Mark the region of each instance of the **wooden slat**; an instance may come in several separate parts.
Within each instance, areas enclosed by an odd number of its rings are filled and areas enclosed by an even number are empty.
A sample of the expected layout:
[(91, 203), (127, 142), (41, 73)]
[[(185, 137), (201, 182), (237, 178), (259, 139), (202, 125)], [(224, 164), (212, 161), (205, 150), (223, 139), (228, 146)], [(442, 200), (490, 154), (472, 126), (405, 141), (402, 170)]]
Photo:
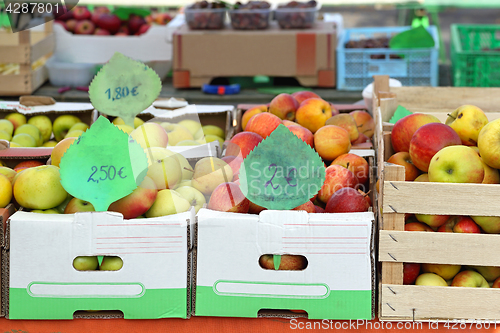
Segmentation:
[(54, 51), (55, 47), (55, 35), (51, 34), (34, 45), (32, 46), (31, 55), (31, 62), (33, 62), (48, 54), (49, 54)]
[(0, 77), (0, 89), (1, 95), (5, 96), (14, 95), (31, 94), (31, 86), (29, 85), (30, 81), (30, 75), (5, 75)]
[(383, 188), (384, 197), (383, 200), (383, 211), (387, 212), (451, 215), (492, 216), (500, 216), (500, 210), (498, 204), (498, 199), (500, 196), (500, 187), (496, 184), (470, 184), (448, 183), (411, 182), (399, 181), (389, 182), (385, 181)]
[(0, 46), (0, 63), (30, 63), (30, 45), (18, 45), (16, 46)]
[[(380, 320), (417, 320), (440, 319), (475, 319), (476, 321), (480, 319), (496, 320), (500, 319), (500, 308), (497, 306), (500, 301), (500, 289), (494, 288), (439, 287), (435, 286), (391, 285), (383, 284), (381, 292), (383, 300), (380, 307), (381, 311), (379, 315)], [(460, 325), (456, 325), (456, 330), (460, 329)], [(491, 322), (491, 328), (496, 327)], [(470, 323), (466, 328), (470, 329)], [(476, 328), (473, 324), (472, 328)]]
[(389, 122), (397, 108), (399, 104), (397, 99), (393, 98), (386, 98), (384, 99), (380, 99), (380, 109), (381, 115), (380, 119), (384, 122)]
[(485, 255), (485, 253), (500, 253), (500, 244), (498, 235), (490, 234), (480, 234), (458, 233), (402, 231), (397, 231), (381, 230), (379, 238), (379, 261), (386, 262), (406, 262), (425, 263), (448, 264), (470, 265), (487, 266), (500, 266), (500, 256), (490, 255)]

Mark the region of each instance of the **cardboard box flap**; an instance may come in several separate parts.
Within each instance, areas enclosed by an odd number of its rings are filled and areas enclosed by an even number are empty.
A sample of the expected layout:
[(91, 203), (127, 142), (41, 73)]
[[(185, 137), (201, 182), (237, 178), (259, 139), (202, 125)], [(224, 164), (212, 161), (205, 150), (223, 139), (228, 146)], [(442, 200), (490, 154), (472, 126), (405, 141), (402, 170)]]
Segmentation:
[(30, 115), (41, 114), (53, 111), (54, 112), (78, 112), (91, 111), (95, 108), (89, 103), (81, 103), (59, 102), (55, 104), (51, 105), (29, 106), (25, 106), (17, 102), (0, 102), (0, 109), (17, 111), (26, 115)]
[(142, 112), (149, 112), (157, 117), (166, 118), (173, 118), (182, 116), (186, 114), (212, 113), (218, 113), (226, 111), (233, 111), (235, 106), (229, 105), (198, 105), (192, 104), (184, 107), (173, 110), (169, 110), (157, 108), (151, 106)]

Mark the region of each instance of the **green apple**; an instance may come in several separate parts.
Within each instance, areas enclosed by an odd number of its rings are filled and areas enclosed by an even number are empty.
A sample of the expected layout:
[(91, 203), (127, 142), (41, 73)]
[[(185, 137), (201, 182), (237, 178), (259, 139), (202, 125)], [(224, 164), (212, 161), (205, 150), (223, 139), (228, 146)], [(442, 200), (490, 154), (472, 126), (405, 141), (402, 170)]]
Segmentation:
[(37, 143), (35, 139), (30, 135), (25, 133), (21, 133), (14, 136), (11, 141), (10, 147), (14, 147), (12, 143), (16, 144), (20, 147), (36, 147)]
[(485, 233), (496, 234), (500, 233), (500, 217), (496, 216), (471, 216), (471, 217), (477, 225), (478, 224)]
[(68, 204), (73, 198), (73, 196), (68, 193), (66, 198), (62, 203), (55, 207), (56, 210), (61, 214), (63, 214), (65, 210), (65, 209)]
[(16, 176), (17, 172), (12, 169), (8, 167), (2, 166), (0, 166), (0, 174), (2, 174), (8, 178), (11, 183), (12, 183), (15, 176)]
[(99, 265), (99, 270), (106, 271), (116, 271), (120, 270), (123, 266), (123, 261), (120, 257), (116, 256), (104, 256), (100, 266)]
[(196, 163), (192, 180), (192, 186), (201, 192), (205, 195), (210, 195), (216, 187), (222, 183), (231, 182), (233, 178), (233, 172), (230, 165), (218, 158), (212, 157), (206, 157), (201, 159)]
[[(134, 120), (134, 129), (137, 128), (143, 124), (144, 124), (144, 121), (141, 119), (137, 117), (135, 117)], [(112, 123), (115, 125), (121, 125), (125, 124), (123, 119), (119, 117), (118, 117), (114, 119)]]
[(174, 146), (178, 144), (180, 142), (186, 140), (193, 140), (193, 135), (184, 126), (167, 122), (162, 122), (160, 125), (165, 129), (168, 135), (168, 145)]
[(22, 125), (27, 123), (26, 117), (23, 114), (15, 112), (7, 115), (4, 119), (5, 119), (9, 121), (13, 124), (14, 130), (18, 127)]
[(197, 121), (190, 119), (187, 119), (180, 121), (178, 124), (183, 126), (188, 129), (190, 133), (194, 136), (202, 127), (199, 121)]
[(32, 213), (50, 214), (62, 214), (55, 208), (51, 208), (53, 209), (39, 210), (31, 210)]
[(42, 135), (40, 131), (36, 126), (29, 124), (25, 124), (16, 128), (14, 132), (14, 136), (18, 135), (23, 133), (31, 135), (36, 141), (36, 146), (41, 146), (43, 143), (43, 139)]
[(29, 209), (48, 209), (53, 208), (61, 204), (67, 197), (67, 191), (61, 186), (59, 168), (51, 165), (41, 165), (43, 166), (33, 167), (26, 169), (19, 174), (13, 185), (13, 189), (15, 200), (22, 206)]
[(460, 270), (461, 269), (461, 265), (442, 264), (433, 264), (426, 263), (422, 264), (422, 271), (426, 273), (434, 273), (442, 277), (443, 279), (448, 280), (452, 279)]
[(38, 115), (30, 118), (27, 123), (36, 126), (40, 131), (42, 136), (43, 142), (45, 142), (49, 140), (52, 134), (52, 123), (49, 117), (48, 117), (44, 115)]
[(120, 125), (114, 125), (124, 132), (128, 134), (130, 134), (134, 129), (134, 128), (128, 125), (122, 124), (118, 124)]
[(466, 183), (482, 183), (484, 176), (484, 168), (481, 159), (473, 149), (467, 146), (459, 145), (445, 147), (438, 151), (431, 159), (428, 170), (429, 182)]
[(179, 154), (175, 154), (175, 156), (179, 162), (181, 167), (182, 173), (182, 179), (185, 180), (191, 180), (193, 176), (194, 172), (194, 170), (187, 159), (183, 155)]
[(57, 142), (52, 140), (45, 142), (42, 144), (42, 147), (55, 147), (57, 144)]
[(175, 187), (182, 179), (182, 173), (180, 164), (177, 159), (173, 156), (166, 156), (161, 159), (156, 159), (149, 167), (147, 172), (147, 176), (151, 178), (155, 184), (158, 190), (167, 189), (171, 189)]
[(223, 143), (224, 145), (224, 140), (220, 137), (215, 135), (207, 134), (205, 137), (205, 141), (208, 143), (215, 141), (218, 141), (220, 146), (222, 147)]
[(213, 125), (204, 125), (203, 127), (202, 125), (203, 134), (204, 132), (205, 136), (210, 135), (214, 135), (223, 138), (225, 137), (225, 133), (223, 129), (217, 126)]
[(72, 115), (60, 115), (54, 120), (53, 127), (53, 131), (56, 141), (61, 141), (65, 136), (71, 127), (75, 124), (81, 122), (80, 118), (76, 116)]
[(171, 215), (188, 211), (190, 209), (191, 205), (187, 200), (174, 190), (165, 189), (159, 191), (156, 199), (154, 203), (150, 209), (146, 213), (146, 217), (150, 218), (162, 216)]
[(81, 130), (75, 129), (77, 130), (72, 130), (68, 131), (68, 132), (64, 137), (64, 139), (73, 137), (76, 138), (82, 135), (84, 132), (85, 131)]
[(167, 133), (163, 127), (158, 124), (153, 122), (148, 122), (150, 123), (145, 123), (135, 129), (129, 135), (140, 144), (143, 149), (154, 147), (166, 147), (168, 143), (168, 137)]
[(67, 131), (70, 132), (74, 130), (80, 130), (84, 132), (88, 129), (89, 129), (89, 125), (86, 125), (88, 124), (81, 122), (79, 122), (75, 124)]
[(4, 130), (0, 130), (0, 138), (1, 140), (5, 140), (10, 141), (12, 139), (12, 135), (7, 132)]
[(184, 186), (188, 186), (192, 187), (192, 183), (191, 179), (188, 180), (184, 179), (179, 183), (177, 188), (183, 187)]
[(12, 135), (14, 131), (14, 127), (13, 123), (8, 120), (4, 119), (0, 119), (0, 130), (6, 131), (9, 135), (13, 136)]
[(200, 209), (201, 209), (206, 202), (205, 196), (199, 191), (194, 188), (190, 186), (183, 186), (175, 189), (176, 193), (177, 192), (184, 198), (194, 207), (197, 214)]
[(184, 140), (179, 142), (178, 142), (176, 146), (195, 146), (200, 145), (200, 143), (194, 140)]
[(415, 285), (436, 286), (448, 286), (447, 282), (440, 276), (434, 273), (423, 273), (418, 276), (415, 282)]
[(11, 149), (12, 148), (14, 148), (25, 147), (20, 144), (16, 142), (11, 141), (9, 145)]
[(76, 198), (72, 198), (66, 205), (64, 210), (64, 214), (73, 214), (79, 212), (91, 212), (96, 211), (94, 207), (90, 202), (86, 201)]
[(473, 266), (473, 268), (479, 272), (486, 280), (490, 282), (495, 281), (499, 276), (500, 278), (500, 267), (488, 266)]
[(98, 262), (98, 258), (95, 256), (77, 256), (73, 261), (73, 266), (76, 270), (80, 271), (84, 271), (95, 270), (97, 269), (99, 265)]

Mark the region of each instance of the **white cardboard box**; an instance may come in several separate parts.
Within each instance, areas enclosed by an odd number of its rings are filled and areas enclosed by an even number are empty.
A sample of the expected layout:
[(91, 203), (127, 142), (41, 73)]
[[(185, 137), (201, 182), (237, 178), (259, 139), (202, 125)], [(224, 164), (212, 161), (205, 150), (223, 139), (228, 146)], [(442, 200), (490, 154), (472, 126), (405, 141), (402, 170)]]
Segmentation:
[[(190, 221), (194, 221), (194, 209), (188, 212), (169, 216), (145, 219), (123, 220), (122, 214), (109, 212), (91, 212), (55, 215), (18, 212), (9, 218), (6, 245), (9, 271), (8, 286), (8, 309), (7, 316), (11, 319), (72, 319), (76, 310), (120, 310), (127, 319), (149, 319), (173, 317), (187, 318), (189, 314), (189, 275), (190, 263), (188, 255), (189, 240), (188, 233)], [(78, 256), (93, 256), (114, 255), (123, 258), (123, 267), (118, 271), (76, 271), (72, 265), (73, 259)]]
[[(370, 212), (365, 213), (309, 214), (303, 211), (286, 211), (266, 210), (257, 215), (219, 212), (201, 208), (197, 216), (197, 240), (195, 309), (194, 315), (201, 316), (256, 317), (261, 309), (282, 310), (291, 309), (307, 311), (309, 319), (370, 319), (374, 316), (373, 301), (375, 264), (373, 248), (374, 226), (374, 215)], [(294, 254), (306, 256), (308, 263), (307, 269), (300, 271), (265, 270), (259, 266), (259, 257), (264, 254)]]

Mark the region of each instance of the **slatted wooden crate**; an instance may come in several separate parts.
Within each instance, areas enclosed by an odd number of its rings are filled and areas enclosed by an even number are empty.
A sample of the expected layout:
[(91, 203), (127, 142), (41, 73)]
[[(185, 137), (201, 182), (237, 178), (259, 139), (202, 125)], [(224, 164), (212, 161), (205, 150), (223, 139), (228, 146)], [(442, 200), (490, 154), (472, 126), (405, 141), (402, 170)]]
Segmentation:
[[(392, 125), (387, 122), (399, 104), (404, 105), (413, 112), (431, 113), (444, 122), (448, 113), (463, 104), (477, 104), (487, 113), (489, 121), (500, 118), (500, 106), (497, 88), (471, 88), (479, 93), (469, 93), (467, 88), (447, 88), (438, 93), (432, 90), (430, 94), (425, 94), (421, 88), (414, 88), (402, 90), (393, 89), (389, 92), (378, 86), (375, 91), (381, 92), (375, 96), (374, 111), (377, 122), (376, 135), (378, 174), (380, 189), (377, 200), (379, 215), (379, 243), (378, 258), (381, 263), (379, 286), (379, 318), (386, 321), (407, 320), (465, 320), (477, 323), (500, 320), (500, 289), (403, 285), (403, 262), (489, 266), (500, 266), (500, 258), (496, 255), (500, 249), (500, 235), (484, 234), (472, 234), (412, 232), (404, 231), (404, 219), (405, 213), (460, 215), (500, 216), (498, 201), (500, 194), (500, 185), (404, 182), (404, 167), (384, 162), (393, 154), (390, 136)], [(432, 109), (419, 106), (418, 99), (427, 101), (421, 105), (436, 107)], [(458, 90), (468, 92), (462, 94)], [(403, 95), (400, 102), (399, 95)], [(493, 102), (496, 97), (497, 103)]]

